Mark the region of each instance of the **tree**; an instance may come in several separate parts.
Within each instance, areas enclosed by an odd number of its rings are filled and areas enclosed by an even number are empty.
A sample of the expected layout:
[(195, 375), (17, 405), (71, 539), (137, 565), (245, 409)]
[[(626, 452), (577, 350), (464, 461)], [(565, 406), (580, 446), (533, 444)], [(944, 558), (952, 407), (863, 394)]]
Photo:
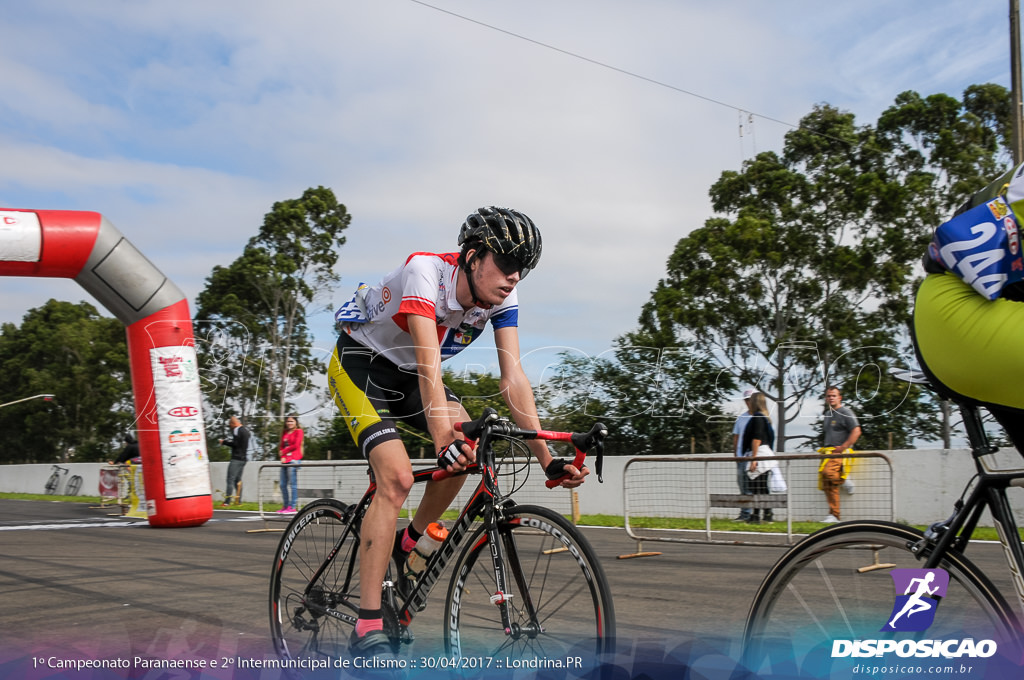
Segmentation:
[[(930, 230), (949, 217), (953, 209), (986, 185), (1012, 162), (1012, 107), (1009, 92), (998, 84), (984, 84), (967, 87), (961, 103), (946, 95), (938, 94), (923, 98), (915, 92), (904, 92), (897, 97), (894, 104), (882, 114), (876, 127), (879, 142), (886, 150), (888, 171), (894, 179), (887, 192), (879, 195), (875, 208), (877, 219), (890, 222), (894, 227), (889, 243), (899, 245), (901, 232), (912, 236), (902, 239), (920, 253), (930, 238)], [(938, 427), (944, 448), (951, 447), (952, 411), (949, 402), (941, 402), (937, 409), (941, 414), (940, 420), (930, 424)], [(896, 297), (911, 299), (919, 279), (913, 278)]]
[(312, 377), (326, 368), (313, 354), (306, 314), (307, 307), (329, 292), (340, 277), (333, 270), (339, 259), (338, 249), (344, 242), (343, 231), (350, 225), (351, 217), (329, 188), (306, 189), (301, 198), (274, 203), (257, 235), (250, 239), (241, 256), (228, 266), (215, 267), (197, 301), (197, 341), (210, 417), (223, 419), (230, 411), (245, 416), (254, 427), (254, 434), (267, 448), (275, 440), (285, 415), (292, 410), (299, 395), (306, 393), (319, 402), (323, 397), (323, 389), (311, 386)]
[(537, 387), (538, 404), (556, 430), (587, 431), (598, 420), (608, 426), (610, 435), (605, 448), (609, 455), (667, 455), (695, 452), (713, 452), (727, 449), (733, 419), (721, 411), (721, 390), (730, 390), (735, 386), (731, 375), (725, 374), (691, 345), (640, 331), (636, 331), (619, 336), (610, 355), (592, 358), (562, 354), (556, 377)]
[(0, 392), (8, 402), (21, 397), (47, 393), (55, 395), (53, 401), (31, 400), (0, 409), (0, 460), (9, 463), (21, 462), (28, 463), (62, 461), (99, 461), (109, 459), (134, 421), (134, 414), (124, 325), (112, 318), (100, 316), (93, 306), (85, 302), (75, 304), (51, 299), (44, 306), (27, 311), (20, 326), (4, 323), (0, 337)]
[(642, 311), (641, 331), (657, 337), (696, 342), (741, 382), (755, 385), (777, 404), (777, 448), (784, 451), (788, 439), (810, 440), (811, 434), (788, 435), (786, 426), (798, 418), (817, 418), (818, 405), (804, 407), (808, 397), (818, 401), (826, 383), (838, 383), (871, 418), (876, 432), (896, 432), (903, 443), (930, 432), (927, 398), (914, 389), (894, 385), (886, 369), (911, 361), (908, 324), (919, 259), (933, 231), (947, 211), (994, 176), (999, 149), (1008, 129), (1004, 89), (988, 85), (968, 88), (961, 103), (942, 94), (923, 99), (914, 93), (901, 94), (875, 127), (856, 125), (853, 115), (821, 104), (787, 135), (783, 154), (761, 153), (738, 172), (725, 171), (710, 190), (713, 207), (719, 214), (679, 241), (668, 262), (667, 273)]

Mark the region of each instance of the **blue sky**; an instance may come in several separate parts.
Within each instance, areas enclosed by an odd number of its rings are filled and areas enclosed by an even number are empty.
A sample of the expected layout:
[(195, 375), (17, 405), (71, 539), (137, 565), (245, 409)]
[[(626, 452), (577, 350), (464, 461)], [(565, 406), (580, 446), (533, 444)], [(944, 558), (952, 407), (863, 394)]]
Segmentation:
[[(342, 300), (357, 282), (375, 280), (415, 250), (453, 251), (461, 219), (479, 205), (504, 204), (529, 213), (545, 233), (544, 261), (520, 289), (523, 351), (546, 357), (561, 347), (593, 356), (609, 349), (614, 337), (632, 328), (678, 239), (713, 215), (706, 193), (716, 178), (759, 151), (781, 149), (783, 134), (822, 101), (852, 112), (860, 124), (871, 124), (901, 91), (959, 96), (969, 84), (991, 82), (1010, 87), (1007, 1), (863, 0), (854, 3), (663, 0), (432, 0), (431, 7), (413, 0), (299, 0), (289, 3), (248, 0), (156, 2), (47, 0), (6, 4), (0, 48), (0, 207), (101, 211), (193, 300), (213, 265), (231, 263), (275, 201), (299, 196), (308, 186), (330, 186), (354, 217), (338, 267), (344, 281), (325, 309)], [(49, 298), (88, 299), (72, 282), (6, 279), (0, 321), (14, 321)], [(331, 347), (330, 313), (314, 315), (318, 347)], [(466, 360), (485, 367), (491, 359), (479, 351)]]

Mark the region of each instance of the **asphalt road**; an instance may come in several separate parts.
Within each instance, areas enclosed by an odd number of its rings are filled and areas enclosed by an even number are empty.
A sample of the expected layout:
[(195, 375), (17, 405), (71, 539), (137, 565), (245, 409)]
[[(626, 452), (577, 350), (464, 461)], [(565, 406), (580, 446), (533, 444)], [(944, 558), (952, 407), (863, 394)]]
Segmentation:
[[(115, 511), (82, 504), (0, 499), (0, 678), (87, 678), (240, 677), (222, 671), (178, 674), (135, 668), (129, 673), (104, 674), (96, 671), (43, 672), (40, 660), (54, 658), (262, 659), (274, 657), (269, 635), (267, 594), (272, 556), (282, 533), (251, 531), (266, 526), (283, 528), (284, 523), (266, 524), (250, 514), (218, 510), (211, 521), (197, 528), (153, 529), (143, 520), (129, 520), (109, 514)], [(585, 532), (597, 551), (611, 583), (619, 632), (618, 658), (660, 658), (664, 651), (701, 645), (720, 661), (735, 657), (746, 611), (757, 584), (781, 552), (780, 548), (691, 544), (645, 543), (644, 548), (662, 551), (661, 556), (633, 559), (616, 559), (637, 549), (622, 529), (586, 528)], [(420, 649), (436, 641), (442, 625), (439, 601), (413, 621)], [(982, 546), (982, 566), (1000, 565), (997, 546)], [(435, 591), (435, 600), (443, 600), (444, 587)], [(265, 672), (259, 678), (279, 677)]]

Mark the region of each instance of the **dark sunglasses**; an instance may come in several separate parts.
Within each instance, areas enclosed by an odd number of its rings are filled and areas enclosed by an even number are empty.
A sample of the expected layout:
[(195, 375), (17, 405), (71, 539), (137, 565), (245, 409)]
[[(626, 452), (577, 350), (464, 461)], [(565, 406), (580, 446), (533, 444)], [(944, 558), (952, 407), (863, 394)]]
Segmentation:
[(504, 275), (509, 276), (515, 273), (520, 273), (520, 279), (524, 279), (531, 269), (524, 267), (518, 259), (512, 256), (492, 252), (492, 258), (495, 264)]

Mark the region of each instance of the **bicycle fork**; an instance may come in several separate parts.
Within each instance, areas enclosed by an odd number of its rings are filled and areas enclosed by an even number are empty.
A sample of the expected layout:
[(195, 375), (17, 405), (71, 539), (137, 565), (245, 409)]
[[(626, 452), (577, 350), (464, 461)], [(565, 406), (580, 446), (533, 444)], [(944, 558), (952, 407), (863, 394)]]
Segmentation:
[[(523, 573), (514, 536), (511, 532), (507, 532), (505, 541), (498, 530), (496, 522), (492, 522), (487, 530), (496, 582), (496, 592), (490, 596), (490, 602), (498, 607), (505, 634), (515, 640), (525, 637), (533, 639), (543, 632)], [(513, 621), (512, 614), (514, 593), (509, 592), (505, 553), (509, 557), (508, 562), (514, 571), (512, 575), (518, 584), (522, 602), (521, 607), (529, 614), (529, 622), (524, 625)]]

